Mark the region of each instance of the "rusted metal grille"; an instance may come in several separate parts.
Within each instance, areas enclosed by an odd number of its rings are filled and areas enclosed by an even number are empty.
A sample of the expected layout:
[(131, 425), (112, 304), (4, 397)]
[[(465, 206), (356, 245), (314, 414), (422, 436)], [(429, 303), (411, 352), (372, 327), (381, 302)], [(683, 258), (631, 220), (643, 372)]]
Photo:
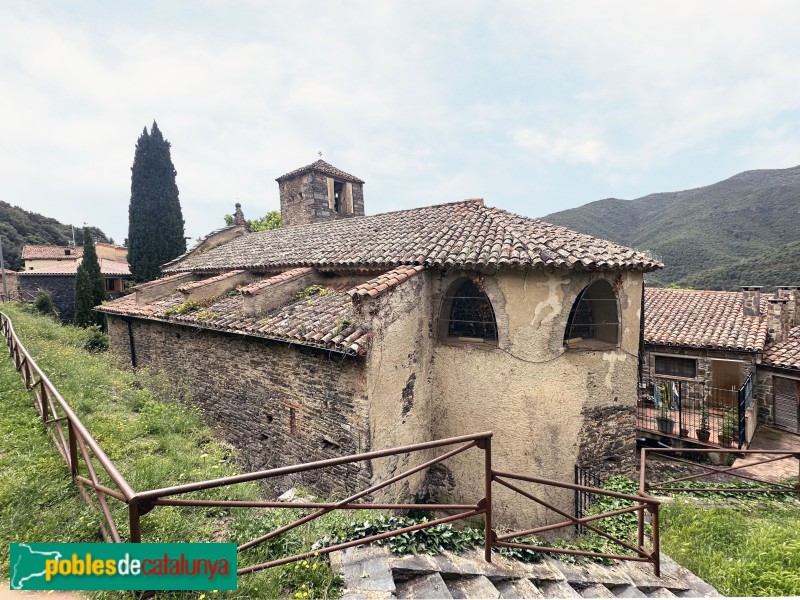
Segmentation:
[(456, 337), (476, 338), (490, 340), (497, 340), (497, 328), (495, 316), (492, 305), (485, 293), (470, 279), (461, 284), (454, 295), (444, 299), (451, 301), (448, 328), (448, 336)]

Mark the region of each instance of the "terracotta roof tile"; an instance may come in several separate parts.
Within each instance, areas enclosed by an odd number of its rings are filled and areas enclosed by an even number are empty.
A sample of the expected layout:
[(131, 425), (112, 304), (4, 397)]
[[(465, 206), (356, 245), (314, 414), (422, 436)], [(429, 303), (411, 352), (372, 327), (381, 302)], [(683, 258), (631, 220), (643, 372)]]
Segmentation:
[(355, 287), (346, 292), (353, 298), (375, 297), (396, 286), (424, 270), (422, 265), (414, 266), (402, 266), (381, 275)]
[[(78, 266), (82, 263), (82, 257), (78, 260), (63, 261), (63, 263), (49, 267), (26, 271), (21, 271), (20, 275), (30, 276), (39, 275), (76, 275)], [(125, 277), (131, 275), (128, 262), (121, 262), (100, 258), (98, 261), (103, 275)]]
[[(24, 245), (22, 251), (22, 260), (41, 259), (65, 259), (72, 260), (82, 256), (83, 252), (83, 246), (78, 246), (72, 247), (68, 246), (46, 245)], [(66, 254), (67, 249), (70, 253)]]
[(364, 181), (331, 165), (325, 161), (320, 159), (310, 164), (285, 174), (275, 180), (279, 182), (311, 171), (315, 171), (337, 178), (356, 183), (364, 183)]
[(764, 351), (768, 334), (766, 295), (761, 295), (760, 316), (744, 317), (741, 292), (645, 288), (645, 342), (651, 344), (726, 349), (753, 352)]
[[(161, 320), (215, 330), (231, 332), (333, 350), (351, 354), (365, 354), (372, 333), (357, 323), (351, 292), (365, 285), (372, 286), (377, 279), (396, 279), (398, 285), (420, 271), (422, 267), (402, 267), (347, 291), (348, 284), (331, 279), (327, 293), (294, 300), (261, 316), (245, 316), (243, 294), (254, 292), (247, 288), (257, 288), (256, 292), (276, 283), (306, 274), (312, 269), (297, 269), (263, 280), (214, 300), (181, 315), (173, 310), (184, 302), (184, 296), (179, 290), (147, 304), (137, 304), (135, 294), (126, 296), (103, 305), (99, 310), (109, 314)], [(171, 276), (151, 282), (160, 284), (176, 278)], [(205, 284), (218, 276), (195, 283)]]
[(800, 326), (791, 329), (787, 340), (783, 342), (769, 346), (765, 351), (763, 356), (762, 363), (770, 366), (795, 370), (800, 371)]
[(164, 272), (197, 271), (215, 272), (234, 269), (285, 269), (301, 267), (335, 268), (390, 269), (404, 265), (417, 265), (466, 268), (547, 268), (597, 270), (625, 269), (651, 271), (662, 267), (661, 263), (638, 251), (541, 221), (520, 216), (495, 208), (485, 207), (480, 199), (315, 224), (246, 234), (201, 254), (168, 265)]
[(308, 268), (300, 268), (290, 270), (269, 278), (258, 281), (248, 286), (241, 288), (241, 293), (245, 295), (253, 295), (261, 293), (271, 286), (291, 280), (312, 273), (314, 269)]
[(201, 280), (188, 283), (176, 288), (178, 292), (186, 293), (196, 289), (234, 277), (243, 273), (243, 270), (234, 270), (212, 277)]

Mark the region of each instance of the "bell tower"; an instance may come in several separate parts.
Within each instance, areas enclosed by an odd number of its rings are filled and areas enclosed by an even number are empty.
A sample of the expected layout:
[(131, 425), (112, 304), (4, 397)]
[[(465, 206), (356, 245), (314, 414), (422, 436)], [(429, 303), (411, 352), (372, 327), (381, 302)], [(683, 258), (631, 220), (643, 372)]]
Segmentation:
[(320, 159), (311, 164), (283, 175), (275, 180), (279, 183), (282, 227), (336, 220), (364, 215), (364, 202), (363, 189), (364, 181), (339, 169)]

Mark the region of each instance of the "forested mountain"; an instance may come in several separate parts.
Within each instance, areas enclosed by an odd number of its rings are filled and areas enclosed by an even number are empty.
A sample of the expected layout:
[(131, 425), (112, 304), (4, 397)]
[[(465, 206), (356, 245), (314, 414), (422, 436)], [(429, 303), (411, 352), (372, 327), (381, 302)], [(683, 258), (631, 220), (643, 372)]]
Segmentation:
[(800, 284), (800, 265), (797, 260), (800, 249), (789, 242), (800, 241), (800, 166), (787, 169), (747, 171), (712, 185), (678, 192), (653, 194), (633, 200), (605, 199), (542, 217), (546, 221), (644, 250), (649, 250), (665, 263), (665, 270), (648, 275), (649, 285), (667, 285), (673, 283), (699, 288), (735, 289), (740, 285), (764, 285), (770, 288), (777, 285)]
[[(63, 224), (54, 219), (37, 214), (12, 205), (0, 200), (0, 235), (2, 235), (4, 261), (7, 268), (18, 270), (22, 268), (22, 247), (26, 244), (43, 244), (66, 245), (72, 241), (72, 230), (70, 224)], [(98, 228), (90, 227), (95, 241), (108, 243), (112, 241)], [(83, 244), (83, 231), (81, 226), (75, 226), (75, 238), (78, 245)]]

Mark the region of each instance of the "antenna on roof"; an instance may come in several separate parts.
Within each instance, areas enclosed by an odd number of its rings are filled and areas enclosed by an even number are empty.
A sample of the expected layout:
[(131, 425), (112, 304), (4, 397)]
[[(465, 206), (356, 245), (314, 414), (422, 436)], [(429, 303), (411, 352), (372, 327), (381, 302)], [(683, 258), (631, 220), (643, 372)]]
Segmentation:
[(323, 155), (322, 151), (318, 151), (318, 155), (321, 159)]

